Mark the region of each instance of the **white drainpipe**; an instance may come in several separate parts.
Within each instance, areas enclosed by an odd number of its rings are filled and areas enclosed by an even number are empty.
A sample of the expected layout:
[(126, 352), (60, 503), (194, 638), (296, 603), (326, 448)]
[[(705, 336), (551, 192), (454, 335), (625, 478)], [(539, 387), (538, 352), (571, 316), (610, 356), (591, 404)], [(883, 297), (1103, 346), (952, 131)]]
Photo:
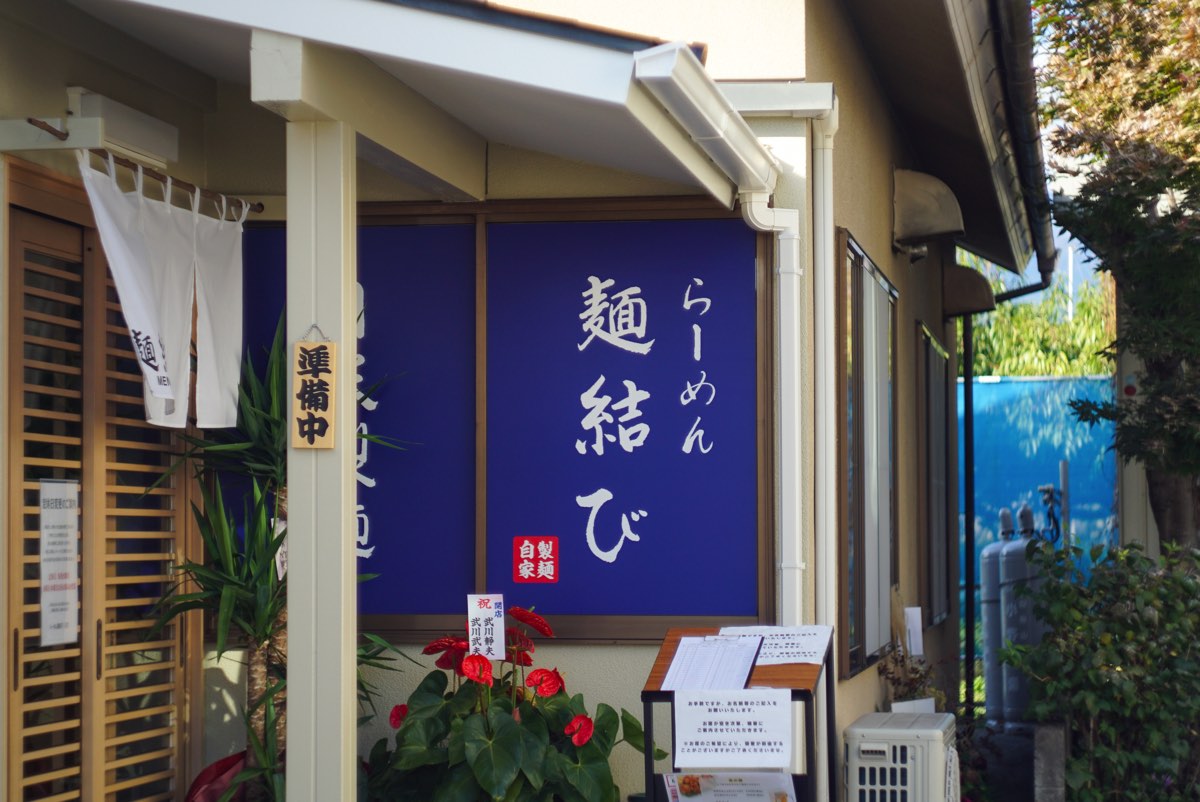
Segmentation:
[(801, 539), (803, 508), (801, 486), (801, 322), (800, 303), (801, 293), (800, 210), (769, 207), (769, 192), (743, 192), (740, 196), (743, 218), (754, 230), (775, 232), (777, 245), (777, 376), (778, 466), (776, 491), (779, 543), (776, 583), (778, 598), (778, 623), (783, 626), (797, 626), (803, 623), (803, 576), (805, 568), (802, 558)]
[[(815, 313), (815, 397), (816, 433), (815, 499), (816, 622), (836, 627), (838, 562), (837, 495), (837, 422), (836, 361), (837, 354), (835, 277), (838, 269), (833, 200), (833, 141), (838, 129), (838, 107), (836, 97), (828, 114), (813, 120), (812, 204)], [(839, 745), (827, 743), (827, 718), (837, 712), (818, 705), (817, 754), (827, 755), (829, 749), (840, 752)], [(829, 785), (835, 781), (823, 771), (817, 771), (817, 798), (829, 799)], [(835, 629), (834, 670), (822, 679), (822, 685), (836, 681), (837, 638), (847, 635)], [(826, 698), (823, 686), (817, 690), (817, 699)]]
[(819, 567), (816, 580), (816, 620), (818, 624), (836, 625), (838, 560), (837, 555), (837, 423), (836, 362), (837, 348), (835, 324), (836, 306), (835, 277), (838, 270), (833, 207), (833, 141), (838, 129), (838, 106), (835, 98), (832, 110), (826, 116), (813, 119), (813, 164), (812, 182), (815, 314), (816, 454), (815, 482), (816, 486), (816, 558)]

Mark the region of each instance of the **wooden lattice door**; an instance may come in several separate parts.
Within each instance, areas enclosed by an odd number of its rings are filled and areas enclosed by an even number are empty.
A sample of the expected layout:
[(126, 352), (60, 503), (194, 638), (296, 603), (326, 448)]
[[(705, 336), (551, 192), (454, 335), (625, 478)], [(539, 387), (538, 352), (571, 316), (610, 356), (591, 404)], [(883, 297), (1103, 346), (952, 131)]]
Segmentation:
[[(144, 491), (170, 464), (171, 436), (144, 421), (140, 378), (115, 291), (93, 228), (11, 208), (9, 231), (8, 358), (10, 395), (7, 448), (9, 462), (8, 581), (8, 645), (7, 799), (11, 802), (72, 800), (123, 802), (181, 799), (187, 761), (186, 627), (175, 624), (152, 636), (153, 606), (173, 578), (172, 567), (184, 555), (184, 482), (174, 479), (159, 489)], [(76, 480), (80, 486), (79, 630), (75, 643), (41, 647), (39, 483), (42, 479)]]

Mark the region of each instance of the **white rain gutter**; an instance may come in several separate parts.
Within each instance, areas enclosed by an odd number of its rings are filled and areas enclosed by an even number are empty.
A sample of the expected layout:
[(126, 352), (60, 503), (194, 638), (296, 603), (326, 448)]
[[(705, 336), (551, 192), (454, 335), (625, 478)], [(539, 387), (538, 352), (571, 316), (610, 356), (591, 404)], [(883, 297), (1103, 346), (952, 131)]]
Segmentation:
[[(837, 561), (836, 365), (835, 309), (836, 243), (833, 213), (833, 140), (838, 128), (837, 100), (831, 84), (779, 83), (731, 83), (722, 88), (741, 114), (756, 117), (810, 118), (812, 166), (809, 172), (812, 254), (814, 275), (816, 356), (815, 373), (816, 456), (815, 483), (815, 622), (833, 626), (836, 616)], [(754, 228), (777, 233), (777, 401), (779, 486), (777, 490), (780, 537), (778, 574), (781, 624), (803, 624), (803, 581), (806, 570), (802, 549), (802, 404), (801, 368), (803, 267), (800, 237), (801, 216), (798, 210), (771, 208), (768, 193), (741, 192), (743, 218)], [(817, 705), (817, 754), (827, 755), (838, 746), (828, 742), (827, 720), (836, 712)], [(825, 760), (810, 769), (816, 776), (817, 798), (827, 798), (836, 778), (827, 775)], [(816, 694), (823, 699), (826, 685), (837, 680), (831, 671)]]
[(837, 556), (837, 446), (836, 303), (837, 250), (833, 208), (833, 141), (839, 126), (836, 97), (828, 114), (813, 121), (813, 214), (815, 321), (816, 446), (815, 489), (818, 570), (816, 580), (816, 619), (819, 624), (836, 626), (838, 561)]
[[(812, 232), (816, 306), (816, 561), (816, 622), (833, 625), (836, 611), (837, 546), (836, 539), (836, 368), (835, 315), (836, 237), (833, 220), (833, 140), (838, 128), (837, 102), (830, 84), (756, 84), (726, 90), (738, 98), (738, 108), (713, 84), (691, 52), (679, 45), (667, 45), (635, 55), (635, 74), (711, 158), (736, 182), (743, 218), (753, 229), (775, 233), (777, 288), (776, 364), (777, 478), (777, 597), (779, 625), (801, 625), (804, 621), (803, 499), (802, 486), (802, 409), (803, 275), (800, 210), (771, 207), (780, 169), (741, 115), (806, 117), (813, 120)], [(836, 778), (826, 776), (824, 761), (805, 769), (816, 775), (818, 797), (825, 798)], [(828, 754), (826, 717), (836, 712), (819, 706), (817, 754)], [(836, 681), (831, 675), (823, 683)]]
[(777, 524), (776, 598), (779, 625), (794, 626), (804, 623), (804, 565), (802, 547), (803, 496), (802, 487), (801, 309), (802, 273), (800, 241), (801, 214), (797, 209), (774, 208), (769, 204), (780, 174), (776, 161), (688, 48), (675, 42), (635, 54), (635, 76), (736, 185), (744, 220), (755, 230), (776, 234), (777, 322), (775, 343), (777, 386), (775, 409), (778, 430), (776, 506)]
[(804, 568), (801, 539), (803, 504), (801, 489), (802, 450), (801, 353), (802, 316), (800, 310), (802, 270), (800, 244), (801, 215), (798, 209), (773, 208), (769, 204), (780, 174), (777, 163), (732, 104), (711, 79), (689, 48), (675, 42), (635, 54), (635, 77), (654, 95), (690, 136), (735, 183), (744, 221), (757, 231), (775, 232), (778, 297), (776, 343), (777, 379), (776, 414), (778, 430), (777, 471), (777, 557), (776, 576), (778, 623), (785, 626), (802, 625), (804, 608)]

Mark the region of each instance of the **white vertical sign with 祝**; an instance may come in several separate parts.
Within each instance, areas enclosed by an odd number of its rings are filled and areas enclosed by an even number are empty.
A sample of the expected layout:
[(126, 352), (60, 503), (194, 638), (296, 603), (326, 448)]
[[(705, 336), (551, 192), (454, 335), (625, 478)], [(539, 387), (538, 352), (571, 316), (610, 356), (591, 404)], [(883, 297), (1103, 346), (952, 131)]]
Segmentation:
[(79, 611), (78, 602), (79, 573), (78, 568), (79, 544), (79, 482), (64, 480), (42, 480), (39, 487), (40, 533), (40, 645), (44, 647), (72, 643), (78, 640)]
[(505, 651), (504, 601), (502, 594), (469, 594), (467, 610), (469, 654), (480, 654), (490, 659), (499, 660), (504, 657)]

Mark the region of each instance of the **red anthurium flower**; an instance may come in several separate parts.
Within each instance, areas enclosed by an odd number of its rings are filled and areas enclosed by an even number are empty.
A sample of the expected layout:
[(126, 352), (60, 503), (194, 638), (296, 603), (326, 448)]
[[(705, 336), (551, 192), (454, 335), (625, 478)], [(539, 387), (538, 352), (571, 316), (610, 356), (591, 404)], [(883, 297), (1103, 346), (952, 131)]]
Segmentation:
[(408, 713), (408, 708), (407, 704), (398, 704), (392, 708), (389, 718), (389, 723), (394, 730), (400, 727)]
[(529, 666), (533, 664), (531, 655), (535, 650), (535, 646), (532, 640), (521, 631), (514, 627), (507, 627), (506, 632), (506, 638), (507, 644), (504, 662), (510, 662), (516, 665)]
[(493, 671), (491, 661), (481, 654), (472, 654), (463, 658), (462, 665), (463, 675), (468, 679), (486, 685), (491, 685), (493, 680)]
[(594, 723), (587, 715), (576, 715), (564, 729), (564, 734), (571, 736), (572, 743), (576, 746), (580, 747), (587, 743), (591, 738), (594, 730)]
[(466, 648), (466, 641), (462, 639), (451, 636), (447, 636), (438, 639), (430, 643), (423, 649), (422, 653), (426, 655), (431, 655), (447, 651), (449, 649), (456, 648), (458, 644), (462, 644), (462, 648)]
[(446, 649), (437, 660), (435, 664), (438, 668), (455, 671), (459, 676), (463, 676), (462, 661), (468, 650), (468, 645), (465, 640), (455, 639), (454, 645)]
[(563, 680), (557, 669), (549, 670), (542, 668), (530, 672), (525, 684), (530, 687), (534, 687), (538, 696), (549, 697), (554, 695), (563, 688), (564, 684)]
[(542, 635), (548, 637), (554, 637), (554, 632), (544, 618), (533, 612), (520, 607), (513, 606), (508, 608), (508, 614), (518, 621), (527, 625)]
[(533, 657), (527, 652), (513, 652), (510, 648), (508, 655), (504, 658), (503, 662), (508, 662), (518, 666), (529, 667), (533, 665)]

